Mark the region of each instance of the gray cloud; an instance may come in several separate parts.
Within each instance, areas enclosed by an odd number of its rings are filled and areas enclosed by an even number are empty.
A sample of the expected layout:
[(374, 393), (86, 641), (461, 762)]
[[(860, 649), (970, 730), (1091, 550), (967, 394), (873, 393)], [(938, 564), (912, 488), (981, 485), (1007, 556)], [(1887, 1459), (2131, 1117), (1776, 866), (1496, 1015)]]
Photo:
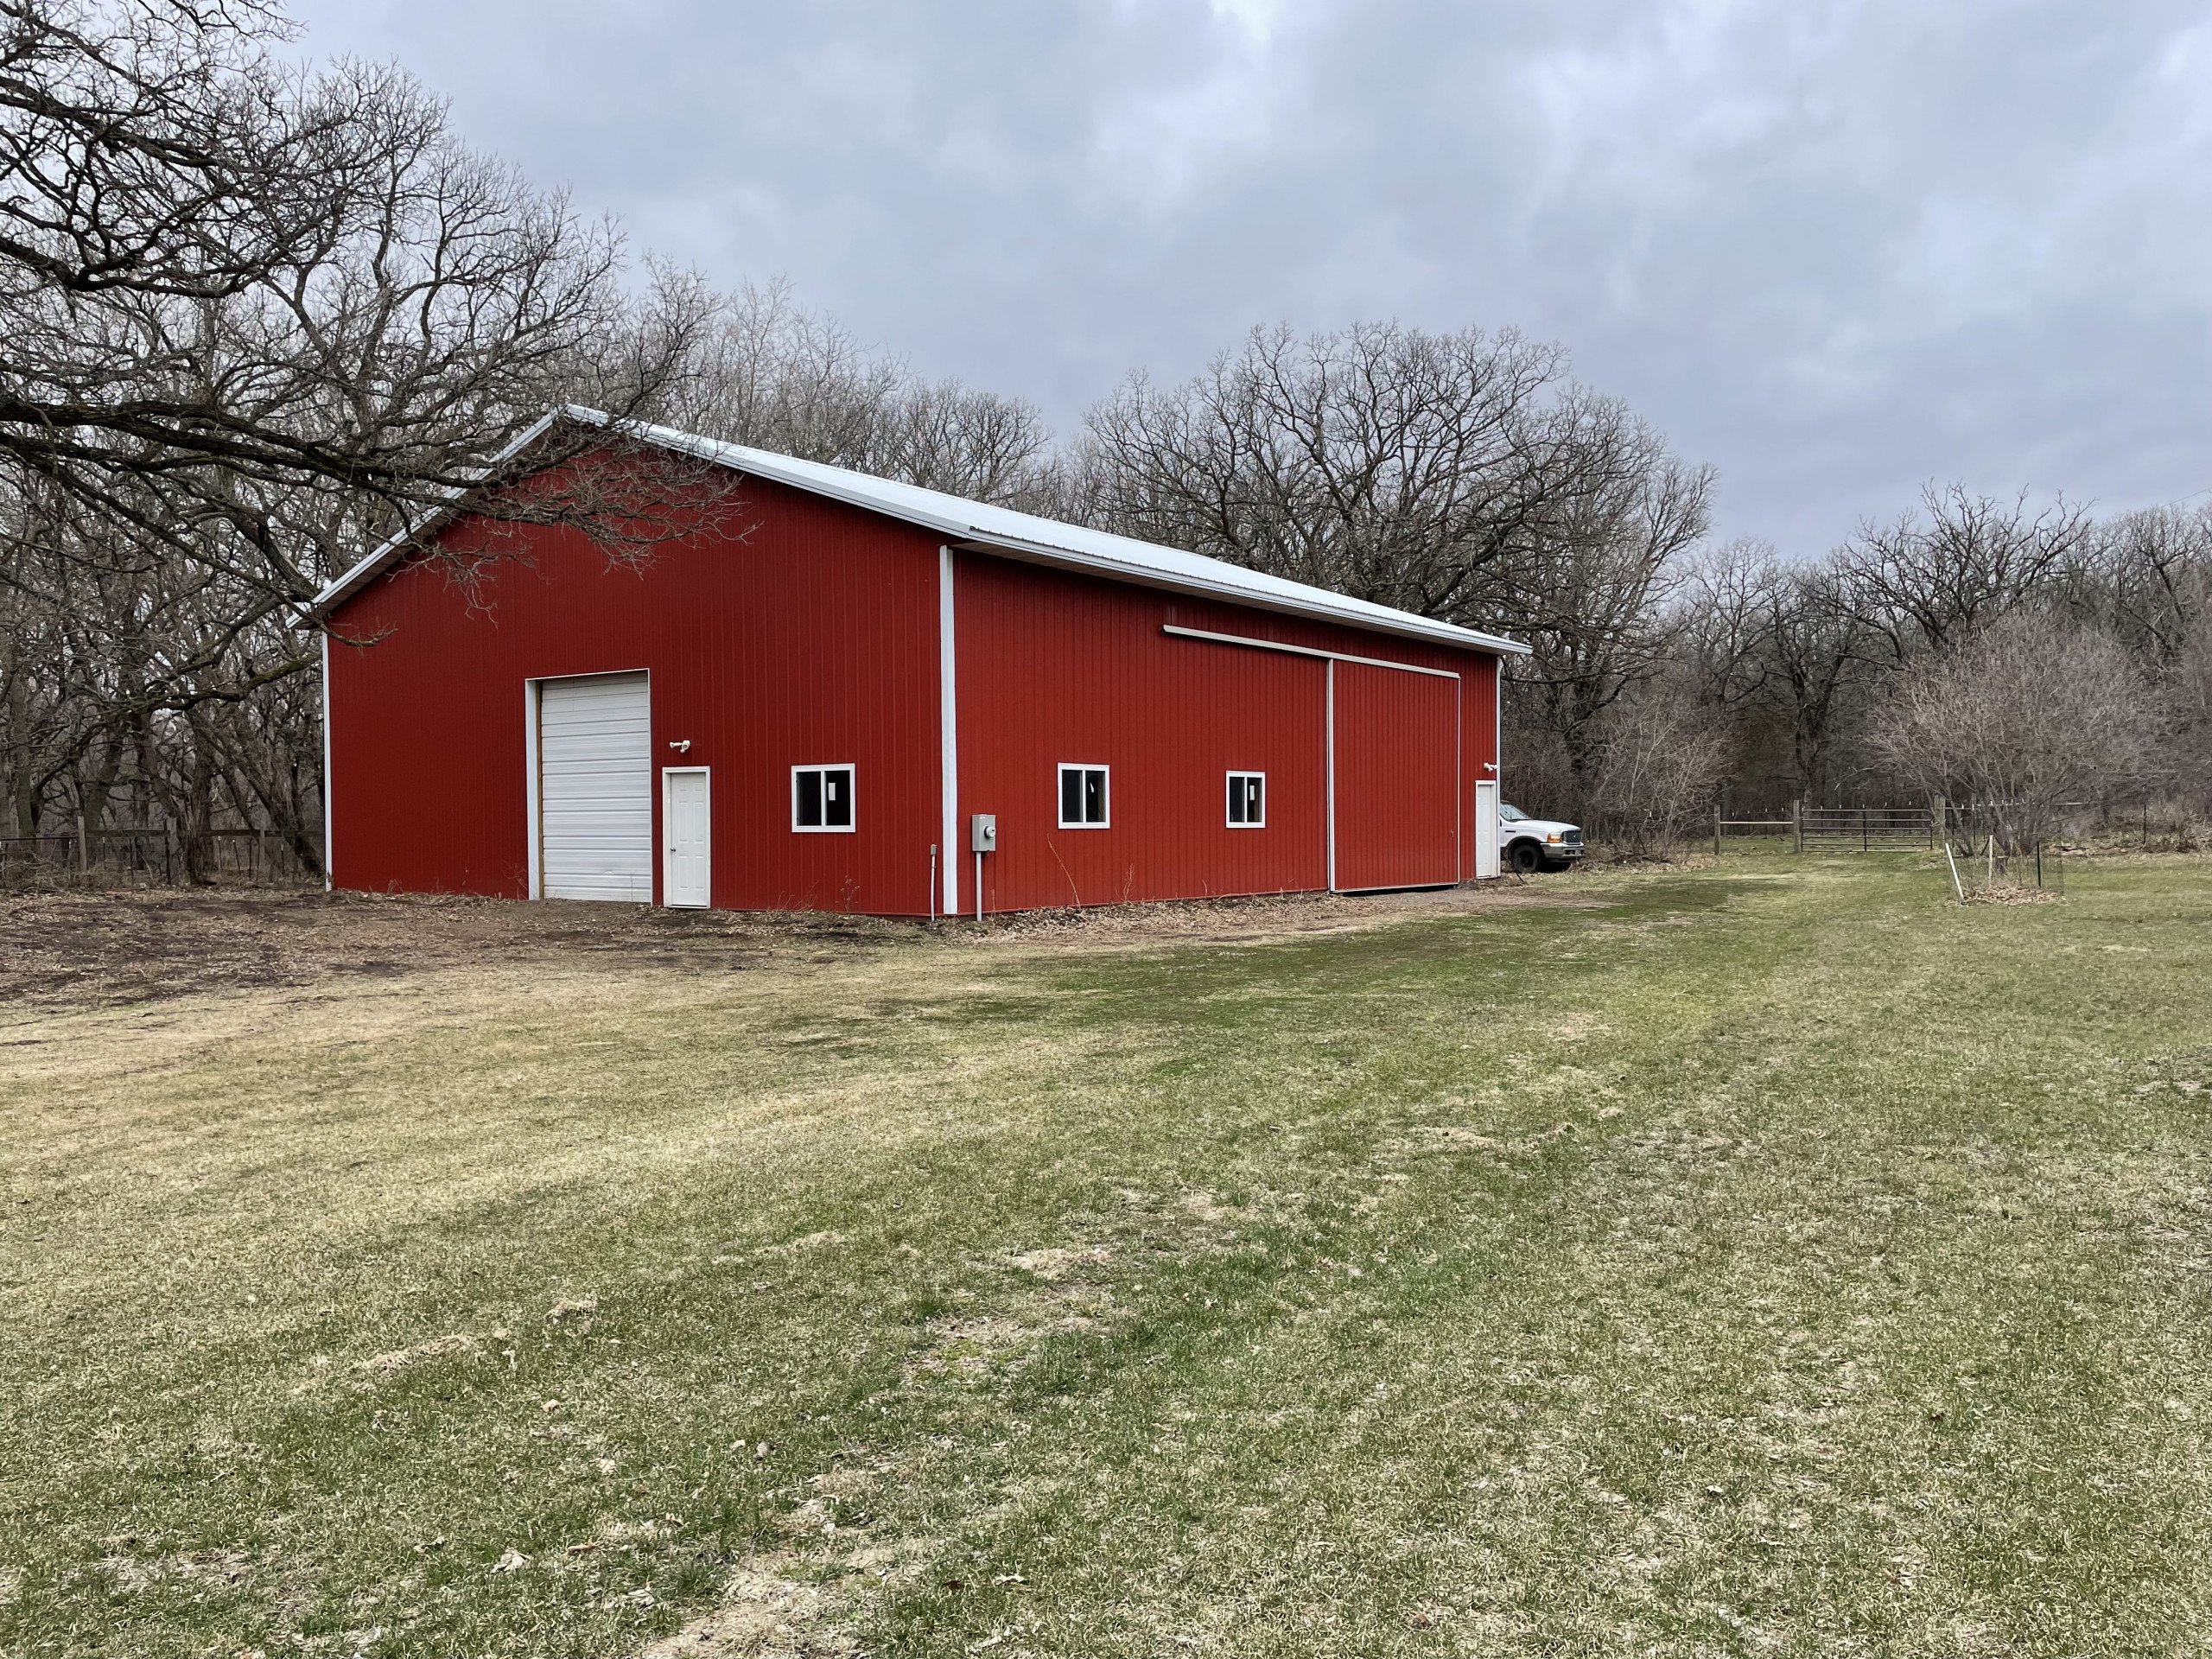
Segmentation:
[(788, 274), (803, 296), (924, 369), (1033, 397), (1065, 428), (1131, 366), (1179, 378), (1258, 321), (1316, 327), (1387, 315), (1433, 327), (1510, 326), (1567, 344), (1583, 378), (1628, 398), (1723, 477), (1723, 526), (1812, 553), (1937, 477), (2133, 505), (2212, 485), (2212, 6), (2142, 0), (2108, 8), (2066, 0), (1007, 0), (957, 7), (871, 0), (772, 7), (684, 0), (311, 0), (306, 48), (397, 58), (452, 100), (463, 132), (626, 222), (635, 241), (728, 281)]

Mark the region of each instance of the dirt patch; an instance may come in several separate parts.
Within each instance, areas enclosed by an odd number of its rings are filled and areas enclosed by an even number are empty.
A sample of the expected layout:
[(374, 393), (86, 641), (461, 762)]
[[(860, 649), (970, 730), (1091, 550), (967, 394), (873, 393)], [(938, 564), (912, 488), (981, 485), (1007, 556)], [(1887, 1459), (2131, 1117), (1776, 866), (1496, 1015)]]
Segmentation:
[(1251, 943), (1294, 936), (1359, 931), (1409, 918), (1473, 914), (1529, 907), (1586, 907), (1606, 902), (1590, 878), (1560, 876), (1535, 880), (1510, 876), (1489, 883), (1440, 889), (1360, 894), (1311, 893), (1031, 911), (950, 925), (951, 936), (985, 944), (1090, 940), (1104, 943)]
[(718, 1605), (646, 1649), (640, 1659), (845, 1659), (861, 1651), (852, 1628), (887, 1591), (912, 1582), (932, 1553), (905, 1541), (879, 1540), (864, 1525), (840, 1519), (841, 1507), (863, 1496), (879, 1483), (882, 1471), (839, 1467), (807, 1483), (817, 1491), (779, 1518), (779, 1529), (791, 1541), (785, 1547), (743, 1557), (730, 1570)]
[(1417, 1150), (1447, 1150), (1477, 1152), (1523, 1153), (1536, 1150), (1557, 1141), (1573, 1136), (1576, 1132), (1573, 1123), (1560, 1122), (1540, 1132), (1517, 1136), (1498, 1136), (1465, 1125), (1433, 1125), (1416, 1127), (1401, 1145)]
[(812, 944), (842, 950), (899, 942), (919, 931), (914, 926), (862, 918), (678, 911), (566, 901), (530, 902), (428, 895), (381, 896), (344, 893), (158, 890), (0, 897), (0, 1006), (99, 1006), (140, 1002), (227, 988), (305, 985), (336, 978), (387, 980), (444, 969), (517, 965), (607, 957), (717, 972), (739, 972), (756, 965), (767, 950)]
[(935, 924), (830, 914), (678, 911), (571, 901), (524, 902), (449, 896), (173, 890), (0, 896), (0, 1009), (113, 1007), (234, 988), (302, 986), (336, 980), (385, 981), (447, 969), (514, 969), (608, 957), (702, 973), (741, 973), (798, 953), (846, 954), (926, 942), (979, 947), (1122, 948), (1182, 944), (1243, 944), (1374, 928), (1402, 919), (1604, 903), (1592, 880), (1575, 876), (1431, 891), (1354, 896), (1314, 893), (1036, 912)]
[(2058, 892), (2049, 888), (2034, 888), (2008, 886), (1986, 886), (1967, 889), (1962, 901), (1967, 904), (2029, 905), (2056, 903), (2063, 896)]
[(1008, 1258), (1010, 1264), (1048, 1282), (1057, 1282), (1077, 1268), (1101, 1265), (1111, 1260), (1114, 1253), (1109, 1246), (1100, 1245), (1077, 1249), (1058, 1248), (1041, 1248), (1014, 1255)]
[(404, 1348), (378, 1354), (358, 1363), (354, 1370), (377, 1378), (388, 1378), (421, 1364), (441, 1358), (477, 1351), (480, 1344), (473, 1334), (457, 1332)]

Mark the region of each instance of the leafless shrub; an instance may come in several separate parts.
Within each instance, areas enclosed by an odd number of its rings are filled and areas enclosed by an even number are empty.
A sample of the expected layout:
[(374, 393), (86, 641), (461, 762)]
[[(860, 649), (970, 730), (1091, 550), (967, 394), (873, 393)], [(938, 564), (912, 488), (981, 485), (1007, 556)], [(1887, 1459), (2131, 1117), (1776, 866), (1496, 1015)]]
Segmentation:
[(1672, 677), (1641, 685), (1615, 708), (1598, 761), (1591, 804), (1593, 825), (1614, 851), (1633, 858), (1662, 855), (1683, 845), (1695, 829), (1709, 829), (1709, 812), (1727, 772), (1731, 749), (1725, 731), (1715, 725), (1688, 685)]
[(1888, 765), (1928, 795), (1973, 804), (1986, 815), (1999, 850), (2022, 853), (2052, 836), (2066, 807), (2145, 785), (2160, 769), (2162, 728), (2153, 689), (2132, 656), (2107, 636), (2063, 624), (2043, 613), (2020, 612), (1996, 620), (1948, 657), (1929, 658), (1899, 675), (1873, 741)]

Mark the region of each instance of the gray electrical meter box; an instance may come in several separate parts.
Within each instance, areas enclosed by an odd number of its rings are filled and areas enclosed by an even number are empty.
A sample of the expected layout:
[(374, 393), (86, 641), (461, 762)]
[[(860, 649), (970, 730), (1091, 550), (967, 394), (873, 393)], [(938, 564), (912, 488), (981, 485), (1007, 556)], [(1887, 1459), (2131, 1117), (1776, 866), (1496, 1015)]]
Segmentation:
[(995, 852), (996, 845), (997, 829), (995, 814), (978, 813), (971, 816), (971, 851), (979, 854)]

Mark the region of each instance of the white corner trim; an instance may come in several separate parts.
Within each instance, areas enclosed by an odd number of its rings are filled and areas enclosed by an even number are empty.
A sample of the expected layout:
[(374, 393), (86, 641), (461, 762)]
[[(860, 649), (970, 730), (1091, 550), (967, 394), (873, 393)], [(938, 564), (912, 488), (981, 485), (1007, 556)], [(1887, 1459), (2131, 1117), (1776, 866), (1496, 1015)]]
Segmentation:
[(939, 621), (941, 849), (939, 864), (943, 889), (942, 916), (957, 916), (960, 913), (958, 887), (958, 796), (956, 613), (953, 551), (949, 546), (939, 546)]
[(1330, 892), (1338, 892), (1338, 853), (1336, 765), (1335, 659), (1330, 659), (1326, 664), (1325, 691), (1325, 776), (1327, 885)]
[(326, 893), (335, 890), (333, 872), (333, 748), (331, 723), (330, 639), (327, 631), (321, 633), (322, 775), (321, 782), (323, 887)]
[(1462, 677), (1457, 672), (1393, 661), (1306, 647), (1251, 637), (1206, 631), (1166, 624), (1161, 630), (1170, 636), (1282, 652), (1332, 663), (1340, 662), (1457, 680)]
[(541, 806), (542, 773), (540, 754), (540, 681), (526, 677), (523, 684), (525, 738), (527, 844), (527, 897), (533, 901), (543, 898), (543, 843)]

